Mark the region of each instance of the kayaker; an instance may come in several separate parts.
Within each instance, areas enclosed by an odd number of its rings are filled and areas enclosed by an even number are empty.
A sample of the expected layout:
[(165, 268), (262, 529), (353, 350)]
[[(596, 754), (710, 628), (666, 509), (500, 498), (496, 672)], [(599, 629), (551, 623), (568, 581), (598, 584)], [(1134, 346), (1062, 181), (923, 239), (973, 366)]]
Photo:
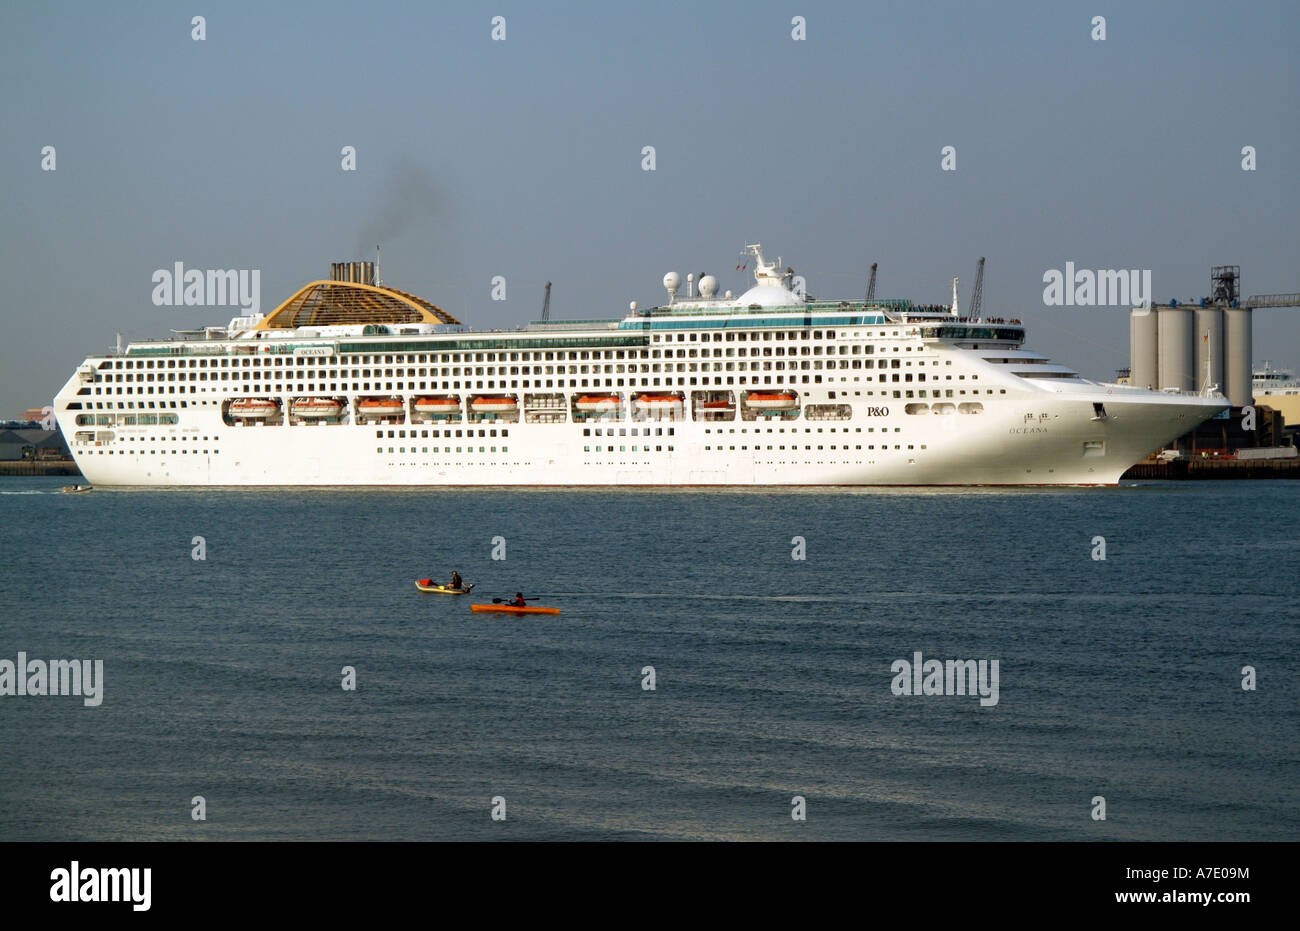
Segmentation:
[(457, 571), (453, 570), (451, 577), (451, 581), (448, 587), (452, 589), (459, 589), (463, 588), (463, 583), (462, 579)]
[(513, 600), (508, 605), (521, 608), (527, 606), (521, 593), (517, 592), (516, 593)]

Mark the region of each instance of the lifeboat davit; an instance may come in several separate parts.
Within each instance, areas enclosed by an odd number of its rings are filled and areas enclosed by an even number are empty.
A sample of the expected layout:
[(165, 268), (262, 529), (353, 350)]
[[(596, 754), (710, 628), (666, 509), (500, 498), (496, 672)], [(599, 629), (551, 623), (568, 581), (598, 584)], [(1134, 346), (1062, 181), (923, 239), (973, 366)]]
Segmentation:
[(342, 404), (335, 399), (321, 398), (302, 398), (293, 400), (291, 408), (292, 412), (295, 416), (307, 419), (336, 419), (340, 417), (342, 412)]
[(459, 399), (452, 397), (421, 397), (416, 399), (414, 408), (418, 413), (437, 414), (459, 413), (460, 408)]
[(635, 405), (638, 410), (669, 410), (682, 407), (683, 399), (674, 395), (662, 395), (644, 394), (636, 397)]
[(472, 398), (471, 403), (471, 409), (476, 412), (487, 413), (508, 413), (516, 411), (518, 407), (517, 401), (512, 397), (497, 397), (481, 396)]
[(398, 417), (404, 414), (404, 406), (400, 399), (394, 398), (370, 398), (358, 401), (357, 408), (360, 413), (373, 417)]
[(278, 406), (273, 400), (258, 398), (250, 398), (246, 399), (236, 399), (229, 404), (229, 416), (249, 419), (262, 419), (272, 416), (278, 412)]
[(759, 410), (791, 410), (798, 408), (798, 399), (794, 394), (787, 392), (768, 393), (764, 392), (751, 392), (745, 398), (744, 402), (747, 407)]
[(619, 410), (622, 402), (618, 396), (580, 396), (575, 403), (576, 409), (580, 411), (591, 412), (615, 412)]

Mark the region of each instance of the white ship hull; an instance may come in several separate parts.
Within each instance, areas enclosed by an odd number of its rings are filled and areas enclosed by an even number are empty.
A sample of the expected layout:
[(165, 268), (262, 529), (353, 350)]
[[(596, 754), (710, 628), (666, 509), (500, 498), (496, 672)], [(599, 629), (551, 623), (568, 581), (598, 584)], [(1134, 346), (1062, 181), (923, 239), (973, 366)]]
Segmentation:
[[(509, 435), (466, 438), (408, 436), (431, 429), (425, 424), (407, 426), (350, 424), (226, 426), (215, 410), (197, 412), (188, 426), (163, 428), (165, 453), (151, 449), (145, 435), (160, 428), (132, 428), (117, 427), (112, 449), (74, 444), (75, 461), (87, 480), (97, 486), (591, 486), (1114, 485), (1127, 468), (1227, 405), (1212, 400), (1115, 389), (1124, 399), (1102, 393), (1109, 415), (1103, 423), (1091, 420), (1093, 396), (994, 401), (978, 416), (856, 416), (833, 429), (854, 431), (866, 423), (876, 432), (790, 433), (818, 427), (743, 424), (691, 422), (512, 424), (498, 428)], [(586, 429), (637, 430), (637, 436), (583, 436)], [(72, 435), (76, 426), (63, 424), (65, 434)]]

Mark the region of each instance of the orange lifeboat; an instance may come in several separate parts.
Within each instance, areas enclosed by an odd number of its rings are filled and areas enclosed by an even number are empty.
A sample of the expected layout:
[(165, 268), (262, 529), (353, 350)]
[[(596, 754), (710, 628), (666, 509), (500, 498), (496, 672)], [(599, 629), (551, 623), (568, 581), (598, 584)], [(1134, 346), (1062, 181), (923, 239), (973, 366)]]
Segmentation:
[(357, 408), (360, 413), (369, 417), (401, 417), (404, 413), (404, 406), (401, 400), (397, 398), (365, 398), (357, 401)]
[(617, 395), (605, 396), (580, 396), (575, 403), (576, 410), (587, 412), (616, 412), (621, 408), (622, 400)]
[(515, 398), (511, 397), (478, 396), (471, 399), (471, 410), (480, 413), (511, 413), (517, 410), (518, 404)]
[(229, 406), (229, 413), (231, 417), (250, 419), (265, 419), (278, 413), (279, 408), (277, 403), (269, 399), (261, 398), (241, 398), (231, 402)]
[(772, 410), (776, 411), (797, 409), (798, 405), (798, 398), (791, 392), (751, 392), (745, 398), (744, 402), (747, 407), (758, 410)]
[(294, 415), (306, 419), (336, 419), (340, 417), (342, 412), (342, 404), (335, 399), (323, 398), (299, 398), (292, 401), (291, 410)]
[(727, 400), (712, 400), (710, 401), (701, 401), (696, 403), (696, 408), (700, 410), (713, 411), (724, 410), (730, 410), (734, 406), (732, 402)]
[(435, 396), (433, 397), (420, 397), (415, 400), (414, 408), (418, 413), (433, 414), (445, 414), (460, 413), (460, 403), (458, 398), (452, 397)]
[(642, 394), (635, 397), (635, 405), (638, 410), (655, 411), (669, 411), (682, 406), (683, 402), (682, 398), (675, 395)]

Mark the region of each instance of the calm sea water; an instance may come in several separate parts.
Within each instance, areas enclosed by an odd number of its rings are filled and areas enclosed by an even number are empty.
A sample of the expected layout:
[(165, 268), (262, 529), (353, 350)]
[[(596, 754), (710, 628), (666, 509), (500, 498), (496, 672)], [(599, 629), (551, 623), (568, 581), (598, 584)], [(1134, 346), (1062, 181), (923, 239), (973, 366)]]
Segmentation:
[[(1300, 482), (1170, 483), (1100, 490), (762, 493), (379, 490), (58, 492), (64, 479), (0, 479), (0, 658), (103, 659), (104, 703), (91, 709), (74, 697), (0, 696), (0, 838), (15, 840), (250, 839), (501, 839), (1222, 840), (1293, 839), (1300, 833), (1300, 711), (1296, 656), (1300, 654)], [(986, 708), (971, 696), (894, 696), (890, 664), (918, 651), (927, 658), (999, 660), (1000, 703)], [(468, 604), (519, 591), (562, 609), (560, 617), (472, 615)], [(411, 580), (456, 569), (479, 586), (470, 598), (419, 594)], [(807, 822), (791, 820), (792, 796), (807, 799)], [(1241, 689), (1242, 666), (1257, 668), (1258, 690)], [(190, 819), (191, 798), (206, 798), (207, 822)], [(340, 688), (342, 666), (356, 667), (357, 690)], [(493, 796), (506, 798), (506, 821), (490, 819)], [(1106, 797), (1107, 820), (1092, 820), (1092, 798)], [(1106, 561), (1091, 559), (1093, 536), (1105, 536)], [(206, 561), (191, 559), (193, 536), (206, 538)], [(792, 560), (793, 537), (806, 538), (806, 560)], [(658, 688), (642, 690), (644, 666), (654, 666)], [(496, 536), (506, 539), (505, 561), (491, 559)]]

